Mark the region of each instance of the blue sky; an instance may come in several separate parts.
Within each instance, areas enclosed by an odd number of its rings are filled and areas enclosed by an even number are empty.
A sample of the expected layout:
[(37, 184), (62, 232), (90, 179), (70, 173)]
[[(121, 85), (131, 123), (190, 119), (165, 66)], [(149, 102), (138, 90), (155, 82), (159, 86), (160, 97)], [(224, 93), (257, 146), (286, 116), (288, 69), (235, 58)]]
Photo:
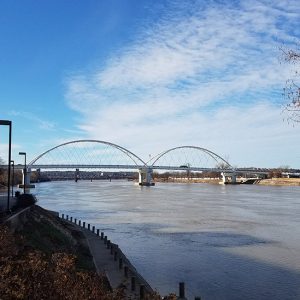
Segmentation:
[[(282, 90), (286, 79), (292, 76), (294, 66), (280, 63), (280, 46), (295, 47), (300, 37), (300, 5), (297, 0), (285, 1), (183, 1), (118, 0), (110, 1), (20, 1), (1, 0), (0, 5), (0, 93), (1, 105), (0, 118), (13, 120), (13, 156), (18, 161), (17, 151), (27, 151), (29, 159), (62, 142), (85, 138), (109, 141), (124, 146), (146, 160), (149, 154), (153, 155), (172, 147), (182, 145), (193, 145), (207, 148), (228, 159), (233, 165), (274, 167), (285, 165), (300, 168), (299, 140), (300, 128), (283, 121), (282, 108), (283, 103)], [(0, 156), (6, 159), (5, 146), (7, 131), (3, 126), (0, 130)]]

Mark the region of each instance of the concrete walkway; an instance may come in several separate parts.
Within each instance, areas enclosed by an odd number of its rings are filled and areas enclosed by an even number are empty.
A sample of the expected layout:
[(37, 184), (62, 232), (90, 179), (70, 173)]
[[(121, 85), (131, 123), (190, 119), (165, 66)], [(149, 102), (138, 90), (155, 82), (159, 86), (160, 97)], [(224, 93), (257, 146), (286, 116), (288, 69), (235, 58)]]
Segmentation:
[[(97, 270), (97, 274), (105, 273), (109, 281), (112, 288), (124, 287), (126, 295), (128, 299), (140, 299), (140, 288), (145, 289), (152, 292), (151, 288), (137, 272), (127, 259), (123, 254), (121, 250), (114, 244), (110, 244), (114, 247), (111, 255), (111, 247), (107, 248), (107, 244), (104, 243), (104, 239), (101, 238), (91, 231), (78, 226), (81, 230), (85, 236)], [(136, 290), (132, 291), (132, 277), (134, 277), (135, 283), (135, 289)], [(125, 265), (128, 269), (128, 274), (126, 277), (124, 269)], [(120, 269), (119, 260), (122, 257), (122, 266)], [(148, 299), (145, 295), (144, 299)]]

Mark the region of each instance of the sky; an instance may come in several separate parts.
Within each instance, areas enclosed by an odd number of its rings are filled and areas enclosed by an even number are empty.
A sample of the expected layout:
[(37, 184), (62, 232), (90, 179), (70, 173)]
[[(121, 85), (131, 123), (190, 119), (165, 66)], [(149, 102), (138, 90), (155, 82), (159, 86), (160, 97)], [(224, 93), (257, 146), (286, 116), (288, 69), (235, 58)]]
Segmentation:
[[(13, 159), (21, 163), (23, 158), (18, 156), (18, 151), (27, 151), (28, 161), (50, 148), (67, 141), (82, 139), (93, 139), (111, 142), (127, 148), (145, 160), (163, 151), (177, 146), (190, 145), (206, 148), (227, 159), (232, 165), (240, 167), (271, 167), (288, 166), (300, 169), (300, 125), (287, 123), (283, 111), (285, 100), (282, 95), (286, 80), (292, 77), (297, 66), (283, 63), (280, 47), (293, 48), (299, 46), (300, 28), (300, 4), (298, 0), (255, 0), (251, 1), (191, 0), (154, 1), (150, 0), (87, 0), (83, 1), (59, 0), (34, 1), (30, 0), (0, 0), (0, 119), (13, 121)], [(0, 126), (0, 157), (7, 159), (8, 127)]]

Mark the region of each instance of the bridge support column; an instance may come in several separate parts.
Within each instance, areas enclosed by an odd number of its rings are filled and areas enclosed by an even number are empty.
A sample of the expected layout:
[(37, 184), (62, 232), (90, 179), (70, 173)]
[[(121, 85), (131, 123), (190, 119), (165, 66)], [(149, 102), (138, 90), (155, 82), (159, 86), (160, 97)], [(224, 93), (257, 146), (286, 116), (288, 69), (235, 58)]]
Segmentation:
[(139, 169), (139, 185), (144, 186), (153, 186), (155, 185), (153, 181), (152, 183), (152, 176), (153, 170), (150, 168), (141, 168), (143, 169)]
[(77, 182), (80, 178), (79, 168), (78, 167), (75, 171), (75, 182)]
[(227, 183), (227, 179), (224, 172), (221, 173), (222, 179), (222, 183), (225, 184)]
[(25, 183), (26, 187), (29, 186), (30, 186), (31, 171), (31, 168), (27, 168), (26, 172)]
[(30, 188), (35, 188), (35, 185), (31, 184), (30, 180), (31, 176), (31, 168), (27, 168), (26, 170), (24, 169), (22, 169), (22, 184), (19, 184), (19, 188), (24, 188), (24, 184), (25, 186), (25, 192), (27, 188), (29, 193), (30, 192)]
[(223, 172), (221, 173), (222, 177), (222, 180), (223, 184), (235, 184), (237, 183), (236, 178), (236, 173), (234, 172), (228, 174), (228, 173)]
[(41, 174), (41, 169), (39, 168), (37, 169), (36, 170), (36, 177), (37, 175), (36, 181), (39, 182), (40, 182)]

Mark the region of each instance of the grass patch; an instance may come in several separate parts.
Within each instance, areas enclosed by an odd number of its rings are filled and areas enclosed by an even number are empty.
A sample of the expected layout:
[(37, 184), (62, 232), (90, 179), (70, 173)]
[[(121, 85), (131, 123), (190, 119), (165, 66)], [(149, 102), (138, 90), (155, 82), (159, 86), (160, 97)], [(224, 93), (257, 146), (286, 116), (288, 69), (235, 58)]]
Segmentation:
[[(25, 225), (20, 233), (25, 237), (25, 247), (38, 250), (44, 253), (48, 256), (50, 256), (54, 253), (62, 252), (72, 254), (76, 256), (76, 269), (81, 270), (95, 271), (95, 268), (92, 256), (86, 243), (84, 235), (72, 225), (50, 214), (39, 207), (35, 207), (35, 211), (31, 212)], [(65, 231), (71, 235), (66, 234)]]
[(26, 240), (26, 244), (47, 254), (51, 254), (55, 252), (72, 252), (72, 244), (69, 238), (51, 224), (45, 220), (41, 220), (39, 223), (33, 220), (30, 220), (26, 225), (22, 233)]

